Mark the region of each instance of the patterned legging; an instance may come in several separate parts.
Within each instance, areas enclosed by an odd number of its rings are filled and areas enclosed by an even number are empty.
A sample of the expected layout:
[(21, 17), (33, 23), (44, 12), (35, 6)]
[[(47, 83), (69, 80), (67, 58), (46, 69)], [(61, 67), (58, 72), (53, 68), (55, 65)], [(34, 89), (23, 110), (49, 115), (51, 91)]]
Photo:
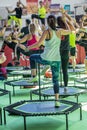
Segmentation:
[(60, 61), (49, 61), (42, 59), (40, 54), (32, 54), (30, 57), (30, 63), (31, 69), (35, 69), (35, 64), (36, 62), (44, 65), (50, 65), (52, 73), (52, 78), (54, 91), (55, 95), (57, 93), (59, 93), (59, 79), (58, 81), (59, 76), (60, 66)]

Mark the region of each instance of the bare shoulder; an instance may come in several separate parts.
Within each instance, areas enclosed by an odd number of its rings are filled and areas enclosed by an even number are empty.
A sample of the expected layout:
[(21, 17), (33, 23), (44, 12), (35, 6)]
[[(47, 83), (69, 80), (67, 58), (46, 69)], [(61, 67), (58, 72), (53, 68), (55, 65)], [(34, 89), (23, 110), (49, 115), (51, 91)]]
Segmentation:
[(60, 39), (61, 36), (61, 32), (62, 34), (63, 29), (58, 29), (56, 32), (57, 35)]

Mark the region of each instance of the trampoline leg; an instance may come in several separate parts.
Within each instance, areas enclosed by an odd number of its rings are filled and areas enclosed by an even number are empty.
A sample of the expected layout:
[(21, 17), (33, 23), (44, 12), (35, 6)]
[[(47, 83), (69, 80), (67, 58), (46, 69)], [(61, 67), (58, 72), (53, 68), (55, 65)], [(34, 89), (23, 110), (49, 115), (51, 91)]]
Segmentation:
[(9, 102), (11, 105), (11, 92), (9, 90)]
[(39, 84), (39, 100), (41, 100), (41, 89), (40, 86), (41, 88), (40, 79), (40, 64), (38, 62), (38, 72)]
[(13, 85), (13, 96), (15, 96), (15, 90)]
[(78, 102), (78, 95), (79, 97), (78, 93), (76, 96), (77, 100), (77, 104)]
[(32, 91), (30, 91), (30, 100), (32, 100)]
[(6, 91), (6, 86), (4, 82), (4, 88)]
[(68, 130), (68, 114), (66, 114), (66, 130)]
[(80, 120), (82, 120), (82, 106), (80, 106)]
[(6, 126), (6, 115), (5, 108), (3, 109), (4, 113), (4, 123)]
[(2, 126), (2, 109), (0, 107), (0, 123)]
[(26, 130), (26, 117), (24, 115), (24, 130)]

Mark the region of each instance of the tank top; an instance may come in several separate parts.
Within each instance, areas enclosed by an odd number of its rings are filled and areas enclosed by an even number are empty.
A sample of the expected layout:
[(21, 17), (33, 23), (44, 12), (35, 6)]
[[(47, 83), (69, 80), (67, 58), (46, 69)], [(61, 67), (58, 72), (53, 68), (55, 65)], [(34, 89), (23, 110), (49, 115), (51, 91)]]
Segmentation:
[(70, 47), (76, 47), (76, 34), (75, 33), (71, 33), (70, 35), (69, 33), (69, 37)]
[[(28, 40), (27, 42), (27, 46), (30, 46), (36, 43), (37, 41), (36, 36), (34, 35), (32, 35), (32, 39)], [(38, 50), (40, 48), (32, 48), (34, 49), (30, 49), (33, 50)]]
[(53, 31), (53, 35), (51, 39), (46, 41), (45, 39), (45, 48), (43, 53), (41, 54), (41, 58), (48, 61), (60, 61), (60, 47), (61, 39), (57, 37), (56, 33), (54, 32), (56, 31)]
[(38, 9), (40, 10), (38, 11), (40, 18), (45, 18), (46, 16), (46, 10), (44, 6)]

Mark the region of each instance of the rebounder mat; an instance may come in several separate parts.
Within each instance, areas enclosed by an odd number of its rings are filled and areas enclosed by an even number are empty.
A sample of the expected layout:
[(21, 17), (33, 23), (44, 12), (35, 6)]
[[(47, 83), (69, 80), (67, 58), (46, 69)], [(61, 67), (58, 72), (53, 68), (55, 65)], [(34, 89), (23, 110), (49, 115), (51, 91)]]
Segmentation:
[(84, 78), (76, 78), (74, 81), (74, 85), (77, 86), (76, 84), (76, 82), (82, 84), (86, 85), (85, 86), (85, 87), (83, 86), (80, 87), (79, 85), (78, 87), (82, 88), (86, 88), (87, 86), (86, 86), (87, 84), (87, 77), (82, 77)]
[(72, 69), (68, 69), (68, 73), (75, 73), (79, 74), (85, 71), (84, 67), (83, 69), (81, 68), (82, 69), (79, 68), (74, 70)]
[(22, 65), (21, 67), (13, 66), (11, 67), (6, 67), (7, 72), (16, 71), (17, 71), (20, 70), (18, 71), (23, 70), (23, 69)]
[[(86, 92), (85, 91), (85, 90), (72, 87), (68, 87), (67, 91), (65, 93), (64, 91), (64, 87), (60, 87), (59, 90), (59, 95), (63, 97), (72, 96), (76, 96), (77, 97), (77, 101), (78, 103), (78, 98), (79, 94)], [(39, 92), (39, 89), (33, 90), (30, 91), (30, 98), (32, 101), (32, 94), (35, 94), (40, 96), (40, 95), (44, 97), (45, 99), (45, 97), (54, 96), (54, 92), (53, 88), (49, 87), (45, 88), (42, 88)]]
[(61, 112), (66, 110), (71, 106), (66, 104), (61, 103), (61, 106), (56, 110), (55, 111), (54, 102), (50, 101), (48, 102), (42, 102), (28, 103), (23, 104), (20, 106), (14, 107), (15, 110), (20, 111), (26, 113), (38, 114), (39, 112), (41, 114), (46, 113), (57, 112)]
[(18, 87), (25, 86), (29, 88), (30, 87), (31, 88), (32, 87), (33, 88), (37, 85), (32, 82), (30, 82), (30, 79), (18, 79), (20, 80), (16, 80), (8, 81), (4, 82), (4, 89), (6, 89), (7, 84), (9, 88), (11, 85), (13, 88), (13, 95), (15, 95), (15, 91), (14, 87)]
[(31, 75), (31, 70), (23, 70), (19, 71), (21, 70), (18, 70), (14, 71), (8, 73), (13, 76), (16, 75), (16, 76), (21, 75)]
[(26, 117), (29, 116), (41, 116), (56, 115), (61, 115), (65, 114), (66, 116), (66, 130), (68, 130), (68, 114), (69, 114), (74, 111), (78, 109), (79, 107), (80, 109), (80, 119), (82, 119), (82, 113), (81, 104), (76, 103), (68, 101), (62, 100), (59, 101), (61, 105), (60, 106), (59, 108), (55, 108), (55, 101), (53, 100), (49, 100), (43, 101), (45, 100), (41, 101), (37, 100), (38, 101), (34, 100), (36, 101), (32, 100), (34, 101), (21, 101), (13, 104), (4, 108), (4, 122), (6, 125), (6, 111), (8, 111), (10, 115), (16, 115), (23, 116), (24, 118), (24, 130), (26, 130)]

